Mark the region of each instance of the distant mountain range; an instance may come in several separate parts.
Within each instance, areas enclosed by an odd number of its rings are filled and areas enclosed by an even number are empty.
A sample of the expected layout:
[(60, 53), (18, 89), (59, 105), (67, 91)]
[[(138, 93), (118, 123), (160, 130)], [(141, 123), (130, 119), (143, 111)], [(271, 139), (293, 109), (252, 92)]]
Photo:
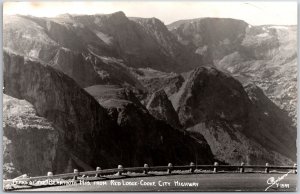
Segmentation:
[(141, 166), (145, 163), (152, 165), (165, 165), (170, 162), (177, 164), (187, 164), (192, 161), (198, 164), (211, 164), (215, 161), (222, 163), (238, 164), (244, 162), (251, 164), (263, 164), (267, 162), (280, 165), (287, 165), (296, 162), (296, 79), (297, 71), (296, 26), (252, 26), (243, 21), (230, 19), (208, 18), (179, 21), (166, 26), (157, 18), (127, 18), (123, 12), (104, 15), (73, 15), (67, 14), (52, 18), (42, 18), (22, 15), (4, 16), (3, 27), (4, 62), (4, 100), (3, 104), (4, 156), (4, 178), (10, 178), (26, 173), (32, 175), (43, 175), (50, 170), (55, 173), (70, 172), (74, 168), (81, 170), (93, 169), (97, 166), (104, 168), (115, 167), (119, 164), (126, 166)]
[(218, 18), (199, 18), (201, 19), (186, 20), (178, 21), (168, 25), (169, 30), (173, 33), (182, 44), (192, 48), (194, 52), (199, 54), (214, 61), (214, 65), (219, 69), (230, 74), (245, 85), (251, 82), (262, 88), (266, 95), (281, 108), (286, 110), (296, 125), (297, 93), (297, 26), (278, 26), (272, 25), (256, 26), (252, 26), (243, 21), (239, 20)]

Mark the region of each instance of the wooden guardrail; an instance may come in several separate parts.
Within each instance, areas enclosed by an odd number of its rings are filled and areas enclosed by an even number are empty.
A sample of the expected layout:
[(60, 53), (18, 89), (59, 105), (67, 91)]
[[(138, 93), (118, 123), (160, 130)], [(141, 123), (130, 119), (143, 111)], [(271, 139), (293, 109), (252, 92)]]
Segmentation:
[(51, 172), (47, 172), (47, 176), (27, 177), (18, 177), (12, 181), (22, 182), (39, 181), (50, 179), (64, 179), (71, 178), (76, 181), (80, 176), (86, 177), (84, 176), (93, 175), (96, 177), (100, 177), (103, 175), (110, 175), (115, 174), (120, 176), (126, 172), (140, 172), (146, 175), (151, 171), (163, 171), (167, 173), (167, 174), (171, 174), (174, 170), (188, 170), (194, 174), (196, 169), (207, 169), (212, 171), (212, 173), (217, 173), (221, 170), (228, 169), (234, 172), (241, 173), (245, 173), (245, 169), (263, 169), (265, 173), (270, 173), (270, 170), (292, 170), (293, 173), (297, 174), (297, 163), (293, 166), (272, 166), (267, 163), (264, 165), (245, 165), (243, 162), (239, 165), (220, 165), (216, 162), (212, 165), (196, 165), (191, 161), (190, 165), (174, 166), (170, 163), (166, 166), (154, 166), (152, 167), (145, 163), (143, 167), (133, 167), (125, 168), (121, 165), (118, 165), (118, 167), (113, 169), (102, 169), (98, 166), (95, 171), (88, 171), (80, 172), (75, 168), (73, 173), (59, 174), (55, 175)]

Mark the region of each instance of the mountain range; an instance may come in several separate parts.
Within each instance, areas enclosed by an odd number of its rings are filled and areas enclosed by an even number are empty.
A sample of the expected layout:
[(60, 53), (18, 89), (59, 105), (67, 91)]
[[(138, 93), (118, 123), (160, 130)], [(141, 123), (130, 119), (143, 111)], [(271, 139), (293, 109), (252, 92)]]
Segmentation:
[(51, 18), (46, 18), (20, 15), (4, 16), (3, 27), (4, 62), (3, 140), (4, 146), (4, 178), (11, 178), (26, 173), (32, 175), (43, 175), (50, 171), (56, 173), (71, 172), (74, 167), (84, 171), (100, 166), (104, 168), (116, 167), (119, 163), (125, 166), (141, 166), (145, 163), (152, 165), (165, 165), (170, 162), (177, 164), (187, 164), (192, 161), (198, 164), (211, 164), (215, 161), (226, 164), (266, 164), (288, 165), (296, 162), (296, 79), (297, 71), (296, 26), (252, 26), (241, 20), (214, 18), (206, 18), (177, 21), (167, 26), (157, 18), (128, 18), (122, 11), (110, 14), (86, 15), (74, 15), (66, 14)]
[(201, 19), (186, 20), (178, 21), (168, 25), (169, 30), (173, 33), (182, 44), (192, 48), (195, 53), (199, 53), (205, 58), (209, 58), (214, 61), (214, 65), (220, 70), (228, 73), (237, 79), (244, 85), (253, 83), (262, 88), (265, 94), (278, 106), (282, 109), (286, 110), (296, 126), (297, 92), (297, 26), (285, 26), (273, 25), (253, 26), (243, 21), (239, 20), (220, 18), (199, 18)]

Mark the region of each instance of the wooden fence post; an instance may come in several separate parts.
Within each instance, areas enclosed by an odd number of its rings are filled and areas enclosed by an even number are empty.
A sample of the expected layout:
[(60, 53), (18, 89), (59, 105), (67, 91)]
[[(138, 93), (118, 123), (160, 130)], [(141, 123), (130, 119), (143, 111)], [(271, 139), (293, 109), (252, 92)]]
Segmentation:
[(79, 172), (78, 169), (74, 169), (75, 176), (74, 174), (73, 180), (77, 180), (78, 176), (79, 176)]
[(214, 173), (217, 173), (218, 171), (217, 166), (219, 165), (218, 162), (215, 162), (214, 165), (215, 166), (213, 170)]
[(170, 174), (172, 173), (173, 166), (171, 162), (170, 164), (169, 162), (168, 167), (167, 173)]
[(149, 168), (148, 164), (144, 164), (144, 169), (143, 173), (147, 175), (149, 170)]
[(244, 167), (244, 162), (242, 162), (241, 165), (240, 169), (240, 173), (244, 173), (244, 169), (243, 165)]
[(294, 169), (294, 172), (293, 170), (294, 174), (298, 174), (297, 173), (297, 164), (294, 164), (294, 166), (296, 169)]
[(48, 172), (47, 175), (48, 176), (53, 176), (53, 173), (52, 172)]
[[(96, 167), (96, 171), (100, 171), (102, 169), (100, 167)], [(96, 173), (95, 177), (100, 177), (100, 174)]]
[(268, 168), (269, 164), (270, 163), (266, 163), (265, 173), (269, 173), (269, 166)]
[(120, 176), (122, 175), (123, 170), (123, 166), (122, 165), (118, 165), (118, 171), (117, 175)]
[(192, 162), (190, 164), (190, 172), (193, 173), (194, 173), (194, 172), (196, 168), (195, 164)]

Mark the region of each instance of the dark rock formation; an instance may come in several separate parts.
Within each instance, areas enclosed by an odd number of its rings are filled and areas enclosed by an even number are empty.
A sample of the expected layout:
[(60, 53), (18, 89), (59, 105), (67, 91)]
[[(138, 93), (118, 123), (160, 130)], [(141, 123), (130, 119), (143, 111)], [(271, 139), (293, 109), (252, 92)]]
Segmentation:
[(176, 61), (176, 65), (175, 65), (169, 69), (157, 68), (152, 67), (150, 66), (146, 66), (159, 70), (163, 70), (167, 72), (182, 72), (190, 70), (201, 65), (206, 65), (211, 61), (205, 61), (202, 59), (202, 55), (195, 54), (191, 48), (185, 45), (180, 44), (180, 43), (176, 38), (167, 28), (161, 21), (155, 18), (129, 18), (134, 21), (142, 27), (149, 36), (151, 36), (153, 40), (160, 46), (160, 50), (164, 53), (171, 57)]
[[(171, 161), (175, 164), (187, 164), (191, 161), (196, 161), (195, 155), (198, 163), (212, 163), (214, 159), (209, 147), (204, 139), (197, 141), (161, 121), (155, 120), (129, 89), (118, 89), (111, 86), (107, 86), (111, 91), (106, 93), (100, 102), (106, 97), (111, 100), (101, 104), (108, 109), (103, 108), (95, 99), (82, 89), (69, 77), (45, 64), (5, 51), (4, 56), (4, 93), (14, 99), (17, 103), (24, 101), (24, 105), (15, 105), (20, 109), (24, 106), (30, 107), (26, 110), (20, 110), (17, 114), (9, 101), (5, 101), (4, 107), (6, 115), (4, 129), (5, 144), (4, 155), (6, 177), (27, 173), (32, 176), (41, 175), (49, 169), (55, 173), (70, 172), (75, 168), (82, 170), (91, 170), (98, 166), (105, 168), (115, 167), (119, 164), (126, 166), (141, 166), (145, 163), (152, 165), (164, 165)], [(102, 93), (97, 91), (97, 85), (86, 90), (94, 94), (98, 100)], [(26, 156), (27, 161), (22, 163)], [(104, 86), (100, 91), (106, 90)]]
[[(53, 157), (54, 162), (51, 163), (54, 173), (69, 172), (75, 167), (81, 170), (93, 169), (96, 165), (109, 166), (113, 166), (119, 164), (120, 144), (118, 137), (118, 128), (110, 119), (105, 109), (98, 104), (97, 101), (82, 89), (70, 78), (48, 66), (44, 66), (39, 63), (11, 53), (4, 52), (4, 84), (5, 88), (4, 93), (15, 98), (24, 99), (33, 105), (37, 115), (44, 117), (48, 121), (52, 123), (59, 135), (57, 141), (55, 153)], [(14, 144), (20, 141), (28, 142), (33, 141), (39, 136), (26, 137), (22, 140), (15, 139), (16, 135), (7, 135)], [(27, 169), (33, 175), (44, 170), (41, 169), (37, 170), (29, 169), (30, 165), (26, 168), (22, 169), (22, 173), (28, 173), (23, 171)], [(26, 150), (14, 150), (22, 152), (16, 154), (24, 157), (29, 155), (22, 155), (29, 152), (29, 147), (22, 147)], [(4, 134), (14, 133), (8, 128), (4, 128)], [(35, 152), (32, 152), (33, 156), (26, 158), (30, 161), (31, 157), (35, 158)], [(39, 147), (35, 143), (35, 148), (38, 153)], [(19, 158), (13, 158), (17, 164)], [(45, 129), (45, 137), (48, 133)], [(43, 160), (38, 160), (38, 162), (43, 162)]]
[(151, 97), (148, 103), (146, 108), (148, 109), (151, 115), (160, 120), (162, 120), (166, 122), (173, 127), (177, 129), (180, 129), (181, 127), (178, 117), (178, 116), (171, 102), (163, 89), (160, 90), (155, 92)]
[(201, 133), (208, 142), (215, 156), (220, 160), (231, 163), (235, 163), (238, 161), (245, 161), (252, 164), (262, 164), (268, 161), (274, 164), (286, 164), (289, 160), (289, 163), (296, 160), (296, 156), (295, 137), (290, 123), (285, 120), (284, 114), (278, 107), (274, 113), (276, 106), (264, 96), (262, 92), (253, 92), (257, 95), (250, 95), (250, 98), (257, 98), (258, 102), (250, 100), (242, 85), (238, 81), (227, 75), (213, 68), (198, 68), (192, 72), (176, 96), (172, 98), (172, 102), (178, 113), (180, 121), (189, 132), (196, 133)]
[(135, 98), (130, 94), (130, 99), (128, 94), (124, 95), (124, 89), (120, 88), (104, 86), (94, 86), (86, 89), (89, 92), (97, 99), (99, 103), (107, 109), (113, 120), (117, 122), (124, 132), (124, 138), (126, 138), (130, 146), (123, 149), (128, 151), (123, 154), (130, 160), (127, 162), (135, 166), (141, 166), (146, 161), (151, 165), (162, 165), (167, 164), (170, 160), (177, 164), (184, 164), (190, 161), (196, 161), (198, 164), (213, 163), (213, 156), (207, 143), (201, 134), (200, 138), (196, 140), (192, 138), (187, 134), (181, 131), (174, 129), (163, 121), (156, 120), (148, 111), (144, 106), (136, 102)]
[(288, 156), (295, 160), (296, 158), (295, 154), (296, 152), (296, 139), (297, 133), (295, 128), (291, 119), (286, 111), (281, 109), (274, 104), (270, 99), (266, 97), (263, 91), (257, 86), (253, 84), (249, 84), (244, 88), (250, 98), (251, 104), (251, 108), (249, 116), (251, 119), (250, 121), (252, 126), (257, 126), (257, 130), (252, 130), (248, 132), (251, 136), (255, 137), (260, 144), (264, 144), (266, 140), (261, 138), (262, 136), (266, 136), (271, 143), (271, 148), (275, 150), (277, 149), (280, 153), (284, 153)]

